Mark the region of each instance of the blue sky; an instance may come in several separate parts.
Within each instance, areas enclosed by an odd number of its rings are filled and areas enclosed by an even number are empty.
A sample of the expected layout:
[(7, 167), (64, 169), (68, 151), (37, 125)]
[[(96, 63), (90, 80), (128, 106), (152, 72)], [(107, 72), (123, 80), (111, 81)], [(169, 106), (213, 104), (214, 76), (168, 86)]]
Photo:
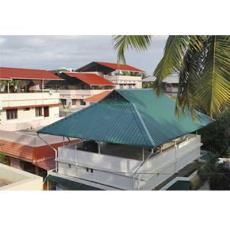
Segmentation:
[[(112, 36), (104, 35), (80, 36), (56, 35), (42, 36), (34, 35), (32, 36), (0, 36), (0, 66), (11, 67), (31, 68), (54, 69), (64, 67), (78, 68), (92, 61), (101, 61), (116, 62), (116, 53), (113, 47), (112, 40)], [(152, 44), (148, 51), (146, 51), (139, 53), (136, 51), (128, 51), (126, 54), (126, 60), (127, 64), (133, 65), (144, 70), (151, 75), (153, 71), (163, 54), (163, 51), (167, 36), (159, 36), (155, 35), (152, 40)]]

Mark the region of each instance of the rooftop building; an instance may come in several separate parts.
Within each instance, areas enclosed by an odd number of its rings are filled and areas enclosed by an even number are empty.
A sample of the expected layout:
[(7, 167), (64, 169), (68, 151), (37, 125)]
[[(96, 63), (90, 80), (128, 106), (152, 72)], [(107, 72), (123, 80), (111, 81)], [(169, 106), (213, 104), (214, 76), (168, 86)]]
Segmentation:
[(142, 88), (142, 79), (144, 72), (144, 71), (135, 67), (129, 65), (113, 63), (105, 62), (92, 62), (78, 69), (77, 70), (77, 71), (82, 72), (97, 72), (110, 81), (114, 84), (116, 89), (124, 88)]
[(88, 189), (94, 188), (99, 189), (146, 190), (155, 188), (192, 162), (199, 158), (201, 145), (200, 136), (194, 134), (195, 131), (209, 124), (212, 120), (207, 116), (201, 113), (197, 112), (197, 119), (193, 120), (191, 114), (187, 112), (178, 118), (175, 114), (175, 101), (164, 95), (157, 97), (152, 90), (114, 90), (97, 103), (94, 104), (61, 120), (39, 130), (38, 133), (78, 138), (82, 140), (79, 144), (66, 145), (59, 148), (56, 160), (57, 164), (56, 170), (49, 172), (49, 175), (59, 188), (63, 188), (59, 179), (70, 181), (81, 187), (83, 184)]
[(0, 126), (0, 130), (8, 130), (12, 131), (26, 129), (31, 129), (47, 125), (59, 119), (59, 93), (55, 92), (47, 91), (45, 93), (45, 83), (52, 81), (63, 81), (59, 77), (52, 73), (46, 70), (26, 69), (12, 68), (0, 67), (0, 107), (1, 111), (0, 116), (1, 121)]

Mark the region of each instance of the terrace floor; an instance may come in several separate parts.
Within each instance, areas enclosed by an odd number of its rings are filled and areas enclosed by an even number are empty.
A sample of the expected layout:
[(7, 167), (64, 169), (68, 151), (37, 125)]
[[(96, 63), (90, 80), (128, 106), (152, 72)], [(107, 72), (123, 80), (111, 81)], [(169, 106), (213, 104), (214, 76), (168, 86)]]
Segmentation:
[(5, 186), (11, 183), (10, 182), (10, 181), (5, 180), (1, 178), (0, 179), (0, 187)]
[[(141, 147), (127, 145), (113, 144), (108, 143), (104, 143), (100, 145), (100, 150), (101, 154), (109, 155), (112, 156), (125, 158), (138, 160), (142, 160), (142, 153), (143, 151)], [(97, 143), (93, 142), (89, 142), (83, 144), (81, 143), (77, 145), (77, 149), (80, 150), (87, 151), (91, 152), (98, 153), (98, 147)], [(145, 150), (145, 157), (150, 153), (146, 148)]]

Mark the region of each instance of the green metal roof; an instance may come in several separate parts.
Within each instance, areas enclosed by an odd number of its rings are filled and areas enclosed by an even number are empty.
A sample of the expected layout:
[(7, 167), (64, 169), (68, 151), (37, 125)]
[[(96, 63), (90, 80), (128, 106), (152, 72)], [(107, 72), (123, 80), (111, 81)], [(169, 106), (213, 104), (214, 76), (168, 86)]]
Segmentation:
[(40, 133), (85, 139), (121, 144), (135, 145), (139, 146), (154, 147), (183, 135), (199, 129), (213, 121), (209, 117), (203, 114), (199, 113), (197, 118), (194, 122), (189, 112), (180, 116), (179, 119), (175, 114), (175, 101), (165, 95), (157, 96), (152, 89), (130, 89), (128, 90), (115, 90), (102, 100), (99, 102), (87, 108), (72, 114), (54, 123), (39, 130), (38, 133)]

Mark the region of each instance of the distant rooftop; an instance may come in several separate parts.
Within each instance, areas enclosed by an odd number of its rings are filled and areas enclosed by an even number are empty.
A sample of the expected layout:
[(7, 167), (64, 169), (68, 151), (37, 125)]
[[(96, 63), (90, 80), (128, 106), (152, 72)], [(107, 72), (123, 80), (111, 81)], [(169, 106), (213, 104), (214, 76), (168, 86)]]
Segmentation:
[(79, 80), (83, 82), (88, 85), (93, 86), (113, 86), (113, 83), (110, 81), (96, 74), (92, 73), (87, 73), (71, 72), (62, 72), (66, 75), (72, 78), (78, 79)]
[(33, 147), (45, 146), (47, 145), (42, 139), (43, 139), (50, 144), (53, 144), (62, 143), (64, 139), (59, 136), (46, 135), (42, 135), (41, 134), (42, 140), (37, 134), (35, 130), (33, 131), (34, 130), (16, 131), (10, 131), (0, 130), (0, 151), (1, 149), (1, 144), (5, 141), (13, 142), (15, 143)]
[(42, 177), (14, 168), (0, 163), (0, 190), (43, 190), (43, 181)]
[(106, 97), (110, 92), (111, 94), (111, 91), (104, 91), (104, 92), (91, 96), (85, 99), (86, 102), (94, 103), (99, 101)]
[(62, 79), (50, 71), (37, 69), (33, 69), (17, 68), (4, 67), (0, 67), (0, 79), (9, 80), (13, 79), (32, 80), (36, 79), (37, 80), (62, 80)]
[(179, 82), (179, 75), (176, 73), (172, 73), (174, 74), (171, 74), (165, 78), (162, 82), (170, 84), (178, 84)]
[[(178, 74), (174, 73), (176, 74), (172, 74), (168, 76), (164, 79), (163, 78), (162, 82), (170, 84), (178, 84), (179, 82), (179, 78)], [(150, 76), (148, 77), (143, 79), (142, 82), (153, 82), (157, 79), (156, 78), (155, 76)]]
[(150, 76), (145, 78), (141, 81), (144, 82), (154, 82), (156, 79), (156, 77), (152, 76)]
[(145, 71), (142, 70), (137, 68), (130, 65), (122, 64), (113, 63), (105, 62), (92, 62), (78, 69), (77, 70), (77, 71), (82, 72), (89, 72), (93, 71), (104, 72), (102, 73), (107, 74), (116, 70), (124, 71), (137, 72), (141, 73)]

